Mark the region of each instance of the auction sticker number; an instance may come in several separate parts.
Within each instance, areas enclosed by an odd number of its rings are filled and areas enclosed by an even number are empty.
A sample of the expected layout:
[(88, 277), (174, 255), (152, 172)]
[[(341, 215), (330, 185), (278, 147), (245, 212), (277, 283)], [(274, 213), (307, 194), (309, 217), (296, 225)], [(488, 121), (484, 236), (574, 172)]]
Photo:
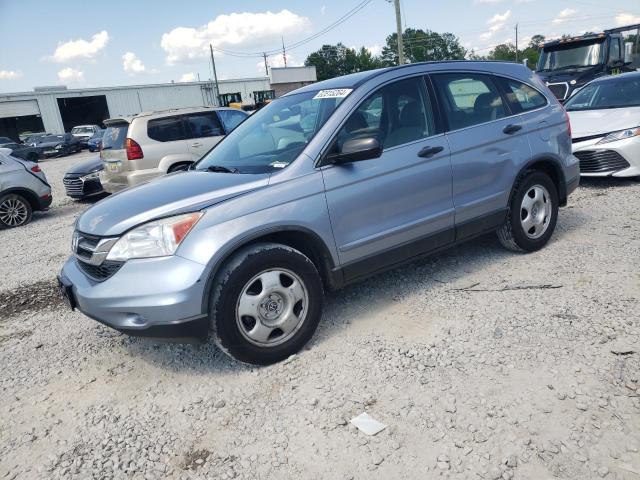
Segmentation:
[(336, 98), (344, 98), (352, 92), (352, 89), (329, 89), (327, 90), (322, 90), (317, 93), (313, 98), (313, 99)]

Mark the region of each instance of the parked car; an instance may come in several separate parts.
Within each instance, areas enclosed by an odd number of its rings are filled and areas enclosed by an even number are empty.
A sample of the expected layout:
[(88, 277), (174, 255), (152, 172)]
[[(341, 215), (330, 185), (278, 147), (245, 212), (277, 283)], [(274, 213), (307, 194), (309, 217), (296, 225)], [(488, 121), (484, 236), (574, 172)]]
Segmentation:
[(90, 152), (95, 152), (100, 150), (102, 145), (102, 138), (104, 134), (105, 130), (100, 130), (100, 131), (94, 134), (87, 142), (87, 148), (88, 148)]
[(37, 164), (11, 156), (11, 150), (0, 147), (0, 229), (6, 229), (21, 226), (29, 222), (33, 211), (38, 210), (42, 211), (47, 210), (52, 201), (51, 190), (45, 175)]
[(102, 129), (97, 125), (79, 125), (81, 126), (76, 126), (71, 129), (71, 134), (78, 139), (82, 148), (86, 148), (89, 140)]
[(15, 141), (7, 137), (0, 137), (0, 147), (2, 147), (7, 144), (15, 143)]
[(24, 159), (32, 162), (37, 163), (39, 159), (43, 158), (43, 149), (40, 147), (36, 147), (25, 144), (10, 143), (2, 144), (2, 148), (7, 148), (12, 151), (11, 155), (15, 157)]
[(100, 182), (99, 174), (103, 169), (103, 163), (98, 155), (88, 160), (75, 165), (68, 170), (65, 174), (63, 181), (67, 195), (72, 198), (77, 199), (84, 199), (104, 194), (105, 193)]
[(228, 108), (200, 107), (139, 114), (132, 117), (113, 118), (105, 121), (107, 128), (103, 138), (101, 156), (106, 166), (100, 178), (105, 191), (114, 193), (130, 186), (141, 184), (164, 174), (188, 169), (193, 162), (197, 161), (248, 115), (240, 110)]
[(573, 131), (573, 151), (575, 156), (579, 158), (581, 175), (586, 176), (604, 176), (627, 177), (640, 176), (640, 72), (632, 72), (614, 76), (604, 77), (593, 81), (584, 87), (568, 100), (565, 105), (570, 117)]
[(28, 136), (24, 139), (23, 143), (28, 145), (35, 146), (37, 145), (41, 138), (52, 135), (51, 133), (33, 133)]
[(75, 152), (80, 152), (82, 149), (79, 140), (70, 133), (64, 133), (66, 134), (50, 135), (41, 137), (36, 141), (36, 146), (42, 148), (44, 157), (46, 158), (53, 157), (58, 157), (68, 155)]
[(321, 316), (323, 292), (488, 232), (496, 232), (504, 247), (521, 252), (537, 251), (549, 241), (558, 219), (558, 209), (579, 183), (578, 160), (572, 155), (570, 129), (566, 112), (538, 76), (520, 64), (496, 62), (445, 62), (416, 64), (358, 73), (306, 86), (277, 99), (250, 116), (187, 172), (169, 175), (98, 202), (79, 217), (73, 237), (73, 256), (65, 263), (59, 276), (60, 288), (70, 304), (98, 321), (129, 334), (161, 337), (206, 339), (208, 331), (223, 351), (246, 363), (266, 364), (282, 360), (302, 348), (313, 335)]

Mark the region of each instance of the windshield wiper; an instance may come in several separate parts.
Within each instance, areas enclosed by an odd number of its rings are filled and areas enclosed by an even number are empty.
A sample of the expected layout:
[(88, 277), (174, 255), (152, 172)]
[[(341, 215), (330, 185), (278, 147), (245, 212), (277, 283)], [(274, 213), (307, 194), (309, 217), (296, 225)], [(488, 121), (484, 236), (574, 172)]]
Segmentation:
[(233, 167), (229, 168), (224, 166), (216, 165), (212, 165), (206, 168), (206, 170), (210, 172), (231, 173), (239, 173), (238, 169)]

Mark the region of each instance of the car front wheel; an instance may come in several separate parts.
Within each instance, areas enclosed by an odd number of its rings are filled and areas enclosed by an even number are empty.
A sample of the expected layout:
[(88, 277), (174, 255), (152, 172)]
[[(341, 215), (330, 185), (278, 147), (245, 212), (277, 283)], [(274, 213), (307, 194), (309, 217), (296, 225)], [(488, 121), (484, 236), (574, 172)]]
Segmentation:
[(539, 171), (533, 171), (528, 173), (519, 181), (514, 190), (511, 201), (508, 217), (504, 224), (498, 229), (497, 234), (502, 245), (511, 250), (529, 252), (538, 250), (547, 244), (554, 230), (557, 222), (559, 202), (556, 186), (547, 174)]
[(6, 229), (21, 226), (29, 222), (32, 216), (32, 208), (28, 201), (20, 195), (16, 194), (8, 194), (6, 195), (0, 196), (0, 229)]
[(320, 276), (314, 264), (299, 251), (285, 245), (270, 243), (262, 243), (249, 246), (239, 251), (224, 265), (214, 280), (212, 300), (210, 307), (213, 339), (223, 351), (238, 360), (249, 364), (266, 365), (280, 361), (299, 351), (312, 338), (321, 317), (323, 292)]

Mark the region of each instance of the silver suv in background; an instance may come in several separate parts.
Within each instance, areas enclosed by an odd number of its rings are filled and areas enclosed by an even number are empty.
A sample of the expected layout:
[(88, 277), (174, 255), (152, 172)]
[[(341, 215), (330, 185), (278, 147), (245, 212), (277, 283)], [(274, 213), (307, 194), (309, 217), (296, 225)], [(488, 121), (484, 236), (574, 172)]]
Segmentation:
[(242, 361), (261, 365), (279, 361), (301, 349), (311, 338), (321, 318), (323, 292), (486, 233), (497, 232), (501, 244), (514, 251), (532, 252), (545, 246), (553, 234), (559, 210), (580, 181), (578, 162), (571, 152), (570, 128), (565, 110), (537, 76), (521, 64), (494, 62), (442, 62), (419, 64), (362, 72), (306, 86), (279, 98), (249, 117), (187, 172), (169, 175), (99, 202), (79, 217), (73, 237), (73, 255), (65, 264), (58, 279), (65, 299), (90, 317), (125, 333), (158, 337), (206, 339), (209, 333), (223, 351)]
[(101, 157), (104, 163), (104, 170), (100, 177), (101, 182), (105, 191), (114, 193), (128, 187), (141, 184), (164, 174), (188, 169), (191, 164), (199, 159), (248, 116), (244, 111), (230, 108), (198, 107), (137, 114), (131, 117), (113, 118), (105, 121), (106, 129), (102, 141)]
[(30, 221), (34, 210), (46, 211), (52, 202), (51, 189), (45, 175), (36, 163), (12, 157), (10, 149), (0, 148), (0, 229), (4, 229), (22, 226)]

